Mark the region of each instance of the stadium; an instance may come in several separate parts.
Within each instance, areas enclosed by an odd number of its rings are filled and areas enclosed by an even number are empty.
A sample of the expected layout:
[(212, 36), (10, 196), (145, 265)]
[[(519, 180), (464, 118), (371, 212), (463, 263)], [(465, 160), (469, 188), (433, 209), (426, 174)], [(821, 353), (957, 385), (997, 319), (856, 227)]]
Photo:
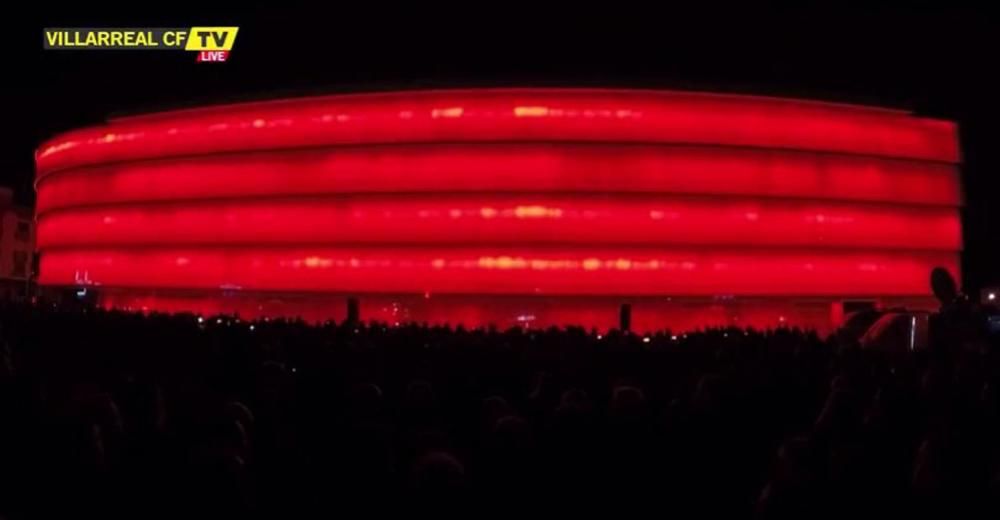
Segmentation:
[(958, 144), (955, 124), (896, 110), (789, 99), (667, 91), (547, 88), (404, 91), (288, 99), (196, 108), (111, 119), (106, 124), (58, 135), (37, 149), (37, 247), (41, 254), (39, 283), (94, 294), (102, 307), (343, 320), (348, 296), (359, 299), (362, 318), (382, 321), (545, 326), (575, 324), (604, 329), (618, 325), (620, 304), (631, 304), (633, 328), (682, 330), (711, 325), (771, 327), (787, 324), (830, 330), (852, 306), (934, 308), (927, 274), (939, 265), (957, 277), (962, 243)]

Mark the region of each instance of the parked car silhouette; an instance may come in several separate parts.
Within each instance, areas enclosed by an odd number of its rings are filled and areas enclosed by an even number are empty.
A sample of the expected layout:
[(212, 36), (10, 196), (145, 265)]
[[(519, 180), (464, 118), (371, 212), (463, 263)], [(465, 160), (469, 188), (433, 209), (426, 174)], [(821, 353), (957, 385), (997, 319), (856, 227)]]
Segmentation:
[(874, 322), (862, 336), (859, 341), (862, 348), (890, 352), (922, 351), (928, 348), (930, 312), (924, 311), (900, 310), (902, 311), (888, 311)]

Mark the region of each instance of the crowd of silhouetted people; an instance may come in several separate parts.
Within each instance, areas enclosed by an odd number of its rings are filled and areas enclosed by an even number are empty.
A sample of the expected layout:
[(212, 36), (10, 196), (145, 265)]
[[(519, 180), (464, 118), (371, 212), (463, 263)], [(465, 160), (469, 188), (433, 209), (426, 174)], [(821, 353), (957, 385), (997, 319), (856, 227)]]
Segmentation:
[(1000, 496), (1000, 356), (988, 348), (958, 349), (945, 357), (929, 352), (883, 353), (862, 350), (850, 342), (789, 328), (764, 331), (724, 329), (644, 335), (579, 329), (501, 330), (369, 323), (312, 324), (278, 319), (248, 321), (229, 316), (149, 315), (45, 304), (0, 307), (0, 517), (187, 518), (204, 515), (251, 518), (338, 517), (415, 506), (463, 508), (465, 516), (479, 517), (507, 509), (526, 516), (555, 506), (562, 513), (610, 504), (619, 515), (632, 506), (659, 516), (802, 518), (870, 514), (912, 516), (995, 514)]

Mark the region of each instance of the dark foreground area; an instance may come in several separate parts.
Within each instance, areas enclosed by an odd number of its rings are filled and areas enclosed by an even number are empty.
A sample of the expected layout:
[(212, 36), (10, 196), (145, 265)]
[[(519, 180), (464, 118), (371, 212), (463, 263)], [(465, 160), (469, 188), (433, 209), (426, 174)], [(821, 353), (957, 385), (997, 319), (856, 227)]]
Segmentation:
[(111, 516), (128, 518), (351, 516), (416, 505), (453, 506), (472, 518), (510, 507), (525, 514), (550, 505), (565, 510), (610, 502), (618, 513), (635, 505), (659, 516), (840, 517), (850, 514), (990, 516), (1000, 500), (1000, 355), (988, 348), (956, 348), (943, 355), (920, 352), (886, 356), (792, 329), (761, 332), (726, 329), (676, 335), (597, 334), (578, 329), (538, 331), (490, 331), (374, 324), (312, 326), (298, 322), (133, 314), (46, 306), (3, 306), (0, 315), (0, 514), (6, 518)]

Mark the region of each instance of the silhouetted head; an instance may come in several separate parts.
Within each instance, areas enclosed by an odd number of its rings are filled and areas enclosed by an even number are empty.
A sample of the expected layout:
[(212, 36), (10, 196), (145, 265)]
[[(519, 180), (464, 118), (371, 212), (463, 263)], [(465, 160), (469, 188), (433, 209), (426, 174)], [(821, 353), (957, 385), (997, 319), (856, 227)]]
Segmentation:
[(420, 457), (414, 464), (411, 475), (411, 484), (415, 490), (426, 492), (434, 492), (451, 491), (459, 489), (465, 484), (465, 469), (463, 465), (456, 457), (446, 452), (433, 452)]
[(226, 416), (240, 423), (245, 429), (249, 429), (254, 423), (254, 416), (248, 407), (240, 401), (230, 401), (225, 406), (225, 412)]
[(930, 277), (930, 282), (932, 290), (936, 298), (944, 305), (948, 304), (955, 300), (958, 295), (957, 285), (951, 274), (945, 269), (941, 267), (937, 267), (932, 270)]
[(120, 434), (123, 430), (123, 422), (118, 405), (110, 395), (103, 394), (97, 403), (97, 413), (98, 419), (105, 430), (107, 434)]
[(572, 388), (563, 392), (560, 399), (560, 407), (579, 409), (589, 408), (589, 398), (585, 390), (578, 388)]
[(629, 417), (635, 417), (641, 415), (644, 410), (645, 402), (645, 396), (641, 389), (631, 386), (618, 386), (613, 391), (612, 398), (610, 404), (610, 409), (612, 416), (620, 418)]
[(487, 428), (492, 428), (498, 420), (513, 413), (513, 409), (504, 398), (497, 396), (490, 396), (483, 400), (483, 425)]
[(217, 453), (243, 458), (249, 454), (250, 450), (250, 438), (243, 424), (234, 419), (222, 419), (218, 424), (214, 426), (214, 447)]
[(835, 389), (830, 392), (814, 426), (817, 431), (827, 433), (837, 433), (847, 431), (855, 426), (862, 419), (859, 399), (855, 392), (845, 389)]
[(563, 392), (559, 404), (554, 411), (554, 427), (559, 435), (579, 435), (585, 430), (584, 425), (590, 422), (592, 408), (589, 398), (584, 390), (577, 388), (573, 388)]
[(539, 371), (534, 374), (529, 397), (533, 400), (545, 399), (546, 395), (551, 389), (551, 378), (550, 374), (544, 371)]
[(944, 483), (943, 467), (944, 463), (944, 444), (937, 435), (929, 434), (923, 438), (914, 457), (911, 479), (911, 486), (918, 492), (922, 494), (934, 492), (942, 487)]
[(704, 412), (710, 411), (715, 409), (722, 404), (723, 396), (723, 391), (724, 381), (722, 377), (716, 374), (704, 374), (699, 379), (693, 397), (693, 406), (698, 410)]
[(411, 412), (418, 413), (423, 413), (433, 408), (436, 400), (434, 391), (432, 386), (429, 382), (422, 380), (414, 380), (409, 383), (404, 396), (407, 409)]
[(777, 463), (774, 469), (776, 479), (787, 484), (804, 484), (812, 479), (811, 471), (813, 452), (807, 437), (800, 436), (789, 439), (782, 443), (778, 450)]
[(366, 383), (354, 387), (350, 393), (349, 398), (349, 409), (355, 417), (362, 418), (370, 418), (376, 416), (382, 411), (383, 405), (383, 393), (380, 387), (373, 383)]
[(507, 451), (524, 449), (531, 443), (531, 432), (529, 424), (521, 417), (514, 415), (508, 415), (498, 420), (494, 426), (493, 431), (493, 440), (497, 448)]
[(259, 368), (257, 375), (257, 387), (260, 397), (264, 400), (273, 404), (279, 400), (287, 396), (287, 391), (290, 385), (290, 373), (287, 368), (283, 363), (273, 360), (269, 360), (262, 363)]

